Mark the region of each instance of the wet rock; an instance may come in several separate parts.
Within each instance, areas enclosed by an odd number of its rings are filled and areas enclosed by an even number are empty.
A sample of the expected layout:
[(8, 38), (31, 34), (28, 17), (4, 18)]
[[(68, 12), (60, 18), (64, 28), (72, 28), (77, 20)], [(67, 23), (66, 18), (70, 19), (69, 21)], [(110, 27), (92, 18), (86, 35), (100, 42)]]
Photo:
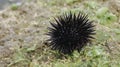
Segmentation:
[(9, 57), (12, 53), (13, 55), (13, 51), (3, 46), (0, 46), (0, 58), (2, 58)]

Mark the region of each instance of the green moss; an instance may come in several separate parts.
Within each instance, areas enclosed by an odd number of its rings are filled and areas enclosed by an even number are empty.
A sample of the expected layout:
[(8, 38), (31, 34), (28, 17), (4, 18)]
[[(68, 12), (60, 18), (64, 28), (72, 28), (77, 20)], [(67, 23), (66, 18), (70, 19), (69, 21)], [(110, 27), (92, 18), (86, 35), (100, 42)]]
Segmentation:
[(103, 8), (98, 9), (96, 13), (96, 15), (100, 24), (105, 25), (109, 25), (114, 22), (117, 21), (117, 16), (114, 14), (108, 11), (110, 10), (106, 7), (101, 7)]
[(12, 10), (16, 10), (20, 7), (16, 4), (12, 4), (11, 7)]

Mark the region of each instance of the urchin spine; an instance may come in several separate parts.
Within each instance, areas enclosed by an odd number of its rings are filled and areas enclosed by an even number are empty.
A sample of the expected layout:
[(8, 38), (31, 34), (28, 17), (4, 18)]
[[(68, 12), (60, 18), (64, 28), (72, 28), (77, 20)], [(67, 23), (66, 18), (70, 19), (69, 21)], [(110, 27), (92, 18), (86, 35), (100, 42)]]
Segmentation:
[(49, 27), (49, 31), (48, 34), (50, 37), (49, 42), (50, 40), (50, 45), (52, 49), (57, 50), (61, 53), (66, 54), (72, 54), (74, 50), (78, 50), (80, 52), (83, 47), (87, 45), (87, 43), (91, 42), (91, 38), (92, 39), (95, 37), (91, 36), (95, 34), (94, 30), (95, 32), (94, 28), (93, 21), (89, 21), (88, 16), (80, 12), (77, 14), (74, 13), (74, 14), (70, 12), (71, 13), (66, 13), (62, 15), (57, 17), (56, 19), (55, 17), (55, 22), (57, 23), (51, 23), (51, 26), (53, 27)]

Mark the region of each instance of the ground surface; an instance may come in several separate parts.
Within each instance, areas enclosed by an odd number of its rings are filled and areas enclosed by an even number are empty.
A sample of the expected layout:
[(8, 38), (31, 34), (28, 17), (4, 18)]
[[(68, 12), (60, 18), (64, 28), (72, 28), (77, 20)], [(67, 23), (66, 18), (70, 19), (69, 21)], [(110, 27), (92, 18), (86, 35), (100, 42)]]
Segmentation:
[[(36, 0), (32, 1), (28, 0), (28, 1), (19, 6), (15, 5), (13, 5), (10, 7), (2, 11), (0, 11), (0, 67), (120, 67), (120, 16), (120, 1), (118, 0), (92, 0), (94, 1), (88, 0), (81, 1), (77, 0), (60, 0), (62, 1), (55, 0), (49, 1), (51, 0)], [(95, 38), (96, 38), (91, 45), (84, 48), (80, 54), (76, 52), (74, 52), (73, 56), (65, 56), (61, 56), (56, 52), (49, 49), (49, 47), (45, 46), (46, 41), (49, 37), (45, 35), (48, 31), (46, 28), (50, 26), (49, 21), (54, 21), (53, 18), (54, 17), (58, 15), (60, 15), (65, 12), (69, 12), (70, 10), (73, 12), (77, 12), (82, 11), (86, 13), (88, 13), (90, 19), (95, 21), (96, 29), (96, 33)]]

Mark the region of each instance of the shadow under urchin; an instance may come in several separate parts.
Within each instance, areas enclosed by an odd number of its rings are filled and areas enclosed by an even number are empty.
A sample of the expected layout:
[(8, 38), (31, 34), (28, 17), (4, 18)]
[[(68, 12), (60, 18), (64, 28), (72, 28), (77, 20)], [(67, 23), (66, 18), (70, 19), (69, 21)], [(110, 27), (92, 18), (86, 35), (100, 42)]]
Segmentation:
[(89, 21), (88, 17), (89, 16), (80, 12), (77, 14), (69, 12), (57, 17), (56, 19), (55, 17), (55, 22), (57, 23), (51, 23), (51, 26), (53, 27), (48, 27), (49, 30), (48, 35), (51, 37), (47, 40), (49, 41), (50, 41), (50, 42), (49, 46), (54, 50), (58, 50), (59, 53), (68, 54), (72, 54), (74, 50), (77, 50), (78, 52), (82, 51), (80, 50), (88, 44), (86, 43), (90, 43), (91, 42), (91, 38), (92, 39), (95, 37), (91, 36), (95, 34), (94, 30), (95, 32), (94, 28), (93, 21)]

